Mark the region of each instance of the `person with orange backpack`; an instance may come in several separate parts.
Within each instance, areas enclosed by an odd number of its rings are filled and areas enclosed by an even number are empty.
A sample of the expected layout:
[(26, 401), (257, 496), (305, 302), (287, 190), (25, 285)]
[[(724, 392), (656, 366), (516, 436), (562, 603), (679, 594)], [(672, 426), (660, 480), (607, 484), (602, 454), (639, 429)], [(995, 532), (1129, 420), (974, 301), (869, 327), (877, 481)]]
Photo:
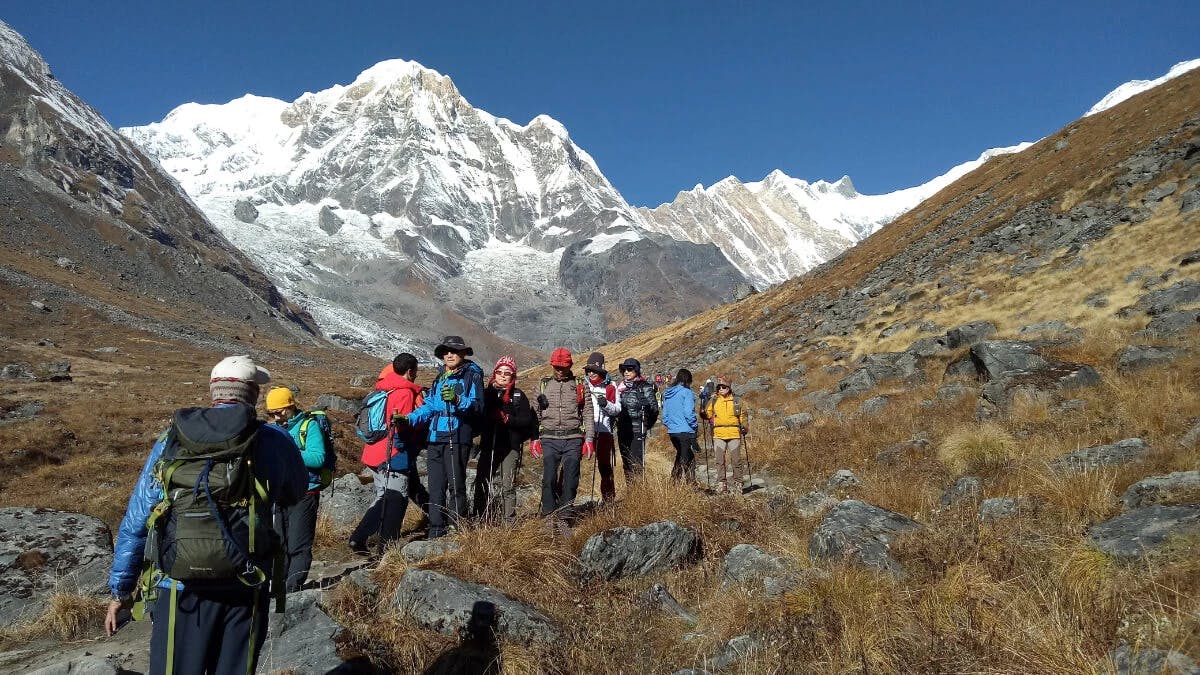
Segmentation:
[(531, 443), (531, 452), (535, 457), (543, 458), (543, 471), (541, 513), (545, 516), (571, 516), (566, 511), (573, 505), (578, 489), (581, 457), (591, 458), (594, 453), (594, 428), (592, 424), (595, 402), (591, 395), (586, 395), (584, 382), (572, 373), (573, 359), (566, 347), (553, 350), (550, 363), (554, 370), (554, 376), (542, 379), (536, 407), (539, 423), (539, 438)]

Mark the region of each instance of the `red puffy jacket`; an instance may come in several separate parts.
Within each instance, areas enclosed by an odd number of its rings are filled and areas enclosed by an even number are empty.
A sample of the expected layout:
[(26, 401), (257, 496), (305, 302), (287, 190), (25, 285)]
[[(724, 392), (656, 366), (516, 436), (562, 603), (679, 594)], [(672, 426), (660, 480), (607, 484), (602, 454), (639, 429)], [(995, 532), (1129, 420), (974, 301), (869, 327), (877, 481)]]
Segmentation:
[[(415, 383), (395, 373), (390, 363), (381, 372), (375, 386), (375, 390), (391, 390), (386, 403), (386, 417), (390, 420), (395, 413), (407, 415), (420, 405), (421, 387)], [(392, 433), (387, 438), (364, 446), (362, 457), (363, 464), (373, 468), (383, 464), (388, 458), (389, 445), (392, 440)], [(413, 436), (413, 439), (405, 438), (406, 443), (411, 440), (420, 438), (421, 434), (412, 430), (406, 430), (405, 434)]]

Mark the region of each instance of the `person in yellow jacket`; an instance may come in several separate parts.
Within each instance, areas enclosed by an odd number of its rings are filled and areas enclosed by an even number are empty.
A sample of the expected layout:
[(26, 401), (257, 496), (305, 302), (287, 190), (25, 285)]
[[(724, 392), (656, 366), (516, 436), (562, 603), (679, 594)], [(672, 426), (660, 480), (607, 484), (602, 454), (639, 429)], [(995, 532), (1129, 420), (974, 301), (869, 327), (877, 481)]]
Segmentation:
[[(742, 467), (740, 459), (741, 440), (746, 431), (738, 400), (734, 397), (729, 378), (722, 376), (717, 378), (716, 392), (702, 412), (702, 417), (712, 423), (713, 447), (720, 478), (716, 489), (717, 493), (732, 492), (736, 494), (742, 494), (743, 480)], [(732, 468), (731, 481), (726, 482)], [(733, 466), (728, 468), (727, 461)]]

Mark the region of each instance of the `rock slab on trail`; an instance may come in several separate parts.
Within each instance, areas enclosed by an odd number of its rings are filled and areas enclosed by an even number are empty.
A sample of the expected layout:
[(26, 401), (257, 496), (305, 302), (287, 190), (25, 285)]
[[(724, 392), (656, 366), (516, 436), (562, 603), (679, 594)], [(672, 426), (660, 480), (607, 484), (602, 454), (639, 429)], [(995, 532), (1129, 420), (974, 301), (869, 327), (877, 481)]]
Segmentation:
[(701, 551), (701, 541), (697, 533), (672, 521), (664, 521), (637, 528), (619, 527), (604, 531), (590, 537), (584, 547), (580, 557), (581, 571), (584, 576), (610, 580), (659, 572), (693, 562), (698, 559)]
[(260, 659), (260, 668), (269, 672), (285, 672), (297, 675), (323, 675), (340, 667), (343, 662), (338, 656), (335, 641), (343, 629), (339, 624), (329, 617), (319, 605), (322, 592), (318, 590), (307, 590), (287, 595), (286, 613), (270, 615), (270, 634), (263, 647)]
[(101, 520), (81, 514), (51, 510), (13, 507), (0, 509), (0, 625), (40, 614), (43, 601), (57, 591), (87, 595), (101, 593), (106, 589), (107, 576), (113, 560), (112, 536), (108, 527)]
[(467, 624), (477, 603), (489, 603), (495, 608), (497, 636), (522, 642), (551, 642), (558, 638), (559, 632), (552, 620), (534, 608), (510, 598), (494, 588), (464, 581), (429, 570), (411, 570), (405, 574), (393, 597), (393, 606), (423, 626), (446, 635), (457, 636)]

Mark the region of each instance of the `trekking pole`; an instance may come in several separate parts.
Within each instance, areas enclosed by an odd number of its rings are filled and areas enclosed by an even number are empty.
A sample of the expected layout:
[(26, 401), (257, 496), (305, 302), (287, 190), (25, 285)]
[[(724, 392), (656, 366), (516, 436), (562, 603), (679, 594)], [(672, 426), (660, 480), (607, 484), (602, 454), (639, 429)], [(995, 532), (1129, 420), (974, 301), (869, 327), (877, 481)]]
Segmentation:
[(453, 503), (447, 511), (454, 514), (454, 523), (457, 528), (459, 514), (458, 504), (459, 492), (459, 488), (457, 480), (457, 468), (458, 460), (457, 449), (455, 441), (459, 427), (456, 419), (454, 415), (455, 411), (455, 405), (451, 402), (447, 402), (447, 408), (449, 412), (451, 422), (455, 425), (453, 429), (449, 429), (450, 462), (451, 472), (450, 482), (451, 486), (451, 499)]
[[(751, 490), (754, 486), (752, 467), (750, 459), (749, 447), (745, 433), (740, 433), (741, 437), (743, 456), (750, 482)], [(751, 414), (747, 411), (747, 427), (748, 429), (751, 418)], [(739, 428), (739, 432), (741, 432), (741, 428)]]
[[(388, 498), (388, 493), (390, 478), (390, 462), (392, 457), (393, 443), (392, 438), (388, 438), (388, 449), (385, 455), (385, 462), (383, 466), (384, 474), (384, 489), (381, 496), (380, 514), (380, 518), (378, 530), (378, 545), (379, 557), (383, 556), (386, 544), (383, 534), (386, 521)], [(393, 435), (398, 430), (393, 429)]]
[(707, 489), (711, 492), (712, 488), (712, 467), (710, 457), (712, 442), (712, 437), (711, 422), (706, 420), (702, 432), (702, 442), (704, 446), (705, 454), (705, 473)]

